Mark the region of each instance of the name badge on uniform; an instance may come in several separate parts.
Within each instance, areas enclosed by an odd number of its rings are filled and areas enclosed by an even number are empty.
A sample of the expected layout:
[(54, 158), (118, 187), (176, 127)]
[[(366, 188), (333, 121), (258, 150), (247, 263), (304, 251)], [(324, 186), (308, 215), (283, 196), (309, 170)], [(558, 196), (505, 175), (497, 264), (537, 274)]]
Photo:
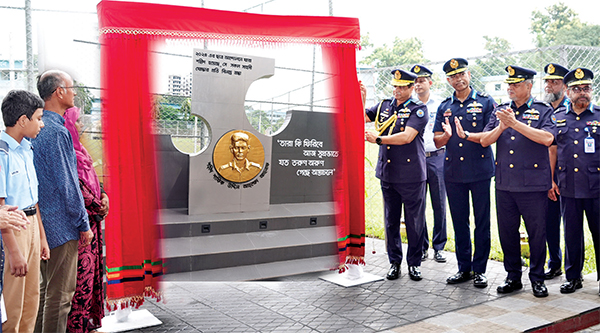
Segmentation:
[(590, 137), (586, 137), (584, 141), (584, 152), (587, 153), (595, 153), (595, 142), (594, 138)]
[(587, 153), (595, 153), (595, 140), (594, 138), (590, 136), (590, 132), (588, 127), (585, 127), (584, 129), (588, 134), (588, 135), (584, 140), (584, 152)]

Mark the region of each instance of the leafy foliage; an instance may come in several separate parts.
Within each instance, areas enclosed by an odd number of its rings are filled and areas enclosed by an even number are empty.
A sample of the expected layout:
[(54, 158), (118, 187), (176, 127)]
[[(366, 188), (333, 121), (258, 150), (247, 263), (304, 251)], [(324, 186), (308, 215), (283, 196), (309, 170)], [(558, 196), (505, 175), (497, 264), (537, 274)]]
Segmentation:
[(93, 97), (88, 88), (84, 84), (74, 81), (74, 88), (77, 94), (75, 97), (75, 105), (81, 108), (83, 114), (89, 114), (91, 113)]
[[(386, 44), (373, 50), (370, 55), (360, 62), (362, 64), (371, 65), (375, 67), (388, 67), (399, 66), (407, 64), (412, 64), (424, 62), (423, 45), (422, 41), (415, 37), (406, 39), (402, 39), (396, 37), (391, 48)], [(365, 36), (361, 37), (361, 42), (364, 41), (370, 46), (368, 34), (365, 38)]]
[(155, 119), (165, 120), (169, 120), (192, 121), (194, 117), (191, 113), (191, 99), (185, 96), (165, 95), (156, 95), (154, 103), (155, 105), (154, 110), (155, 114), (154, 115)]
[(561, 2), (546, 8), (546, 12), (532, 11), (531, 30), (535, 35), (536, 46), (540, 47), (562, 45), (600, 46), (600, 26), (581, 22), (577, 13)]

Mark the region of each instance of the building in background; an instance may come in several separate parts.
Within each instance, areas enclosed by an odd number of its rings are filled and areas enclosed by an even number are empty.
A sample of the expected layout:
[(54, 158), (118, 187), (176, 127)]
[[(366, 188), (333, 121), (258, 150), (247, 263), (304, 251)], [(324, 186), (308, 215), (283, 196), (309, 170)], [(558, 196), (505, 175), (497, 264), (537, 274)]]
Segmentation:
[(178, 96), (191, 96), (192, 92), (192, 72), (187, 75), (168, 75), (168, 94)]

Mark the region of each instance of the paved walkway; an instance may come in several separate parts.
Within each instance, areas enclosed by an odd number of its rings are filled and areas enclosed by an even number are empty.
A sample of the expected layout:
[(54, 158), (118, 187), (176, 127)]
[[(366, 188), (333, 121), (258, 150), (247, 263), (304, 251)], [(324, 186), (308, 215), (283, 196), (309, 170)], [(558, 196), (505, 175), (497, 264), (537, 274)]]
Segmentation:
[[(489, 287), (477, 290), (471, 283), (447, 285), (444, 280), (457, 271), (455, 253), (447, 253), (448, 263), (438, 263), (430, 259), (422, 263), (423, 280), (417, 282), (409, 280), (406, 264), (402, 265), (401, 277), (394, 281), (384, 280), (346, 288), (319, 279), (319, 273), (287, 277), (271, 281), (249, 282), (164, 282), (167, 303), (157, 303), (148, 299), (143, 307), (162, 321), (162, 325), (144, 329), (135, 332), (478, 332), (518, 332), (544, 329), (548, 331), (563, 331), (578, 320), (586, 320), (597, 323), (600, 318), (600, 300), (595, 273), (585, 277), (584, 288), (570, 295), (559, 294), (559, 286), (564, 280), (564, 275), (547, 282), (550, 296), (540, 299), (533, 297), (525, 270), (523, 290), (509, 295), (496, 294), (496, 288), (506, 276), (501, 262), (489, 261), (487, 273)], [(382, 241), (368, 239), (365, 272), (381, 276), (385, 275), (389, 266)], [(588, 332), (599, 331), (600, 327), (596, 326), (584, 331)], [(548, 326), (561, 321), (563, 326)]]

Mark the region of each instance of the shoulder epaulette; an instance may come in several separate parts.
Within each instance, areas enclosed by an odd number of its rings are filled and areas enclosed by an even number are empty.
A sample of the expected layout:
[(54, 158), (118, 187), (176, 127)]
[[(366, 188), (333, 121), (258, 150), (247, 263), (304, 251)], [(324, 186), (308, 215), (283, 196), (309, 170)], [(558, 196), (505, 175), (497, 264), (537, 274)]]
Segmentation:
[(5, 152), (3, 153), (8, 154), (9, 150), (9, 146), (7, 142), (3, 140), (0, 140), (0, 151)]
[(453, 96), (448, 96), (448, 97), (444, 99), (441, 103), (443, 103), (449, 101), (452, 97)]
[(485, 92), (483, 92), (477, 91), (477, 94), (482, 97), (488, 97), (489, 95)]
[(417, 104), (418, 105), (423, 105), (422, 101), (421, 101), (418, 99), (411, 99), (413, 103)]

